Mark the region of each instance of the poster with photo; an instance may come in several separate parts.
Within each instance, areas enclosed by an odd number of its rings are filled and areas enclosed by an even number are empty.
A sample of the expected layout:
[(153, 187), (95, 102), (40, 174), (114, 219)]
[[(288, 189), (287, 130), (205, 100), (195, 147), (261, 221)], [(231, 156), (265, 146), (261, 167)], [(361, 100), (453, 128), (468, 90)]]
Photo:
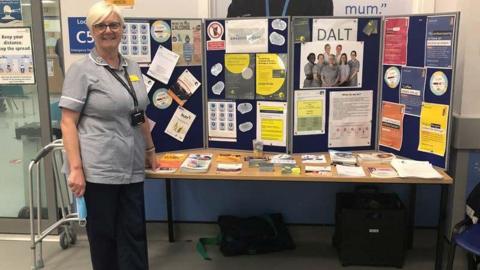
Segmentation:
[(336, 42), (309, 42), (301, 44), (301, 52), (300, 69), (296, 72), (300, 72), (300, 89), (313, 88), (333, 88), (350, 87), (348, 88), (362, 87), (363, 61), (364, 43), (356, 41), (348, 41)]
[(201, 29), (201, 20), (171, 20), (171, 27), (172, 51), (178, 54), (180, 57), (176, 66), (201, 65), (202, 61)]

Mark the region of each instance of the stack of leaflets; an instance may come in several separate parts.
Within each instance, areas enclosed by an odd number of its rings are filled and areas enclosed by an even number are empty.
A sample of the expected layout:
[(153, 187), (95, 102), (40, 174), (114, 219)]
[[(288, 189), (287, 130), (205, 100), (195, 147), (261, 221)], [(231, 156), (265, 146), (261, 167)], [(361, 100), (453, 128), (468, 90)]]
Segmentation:
[(394, 159), (391, 163), (392, 166), (397, 172), (400, 177), (426, 178), (442, 178), (442, 175), (434, 168), (430, 162), (426, 161), (404, 160), (398, 159)]
[(243, 165), (242, 162), (242, 156), (237, 154), (227, 154), (224, 153), (217, 155), (216, 159), (217, 163), (217, 166), (216, 171), (219, 173), (240, 173), (242, 170)]
[(295, 165), (296, 163), (295, 159), (290, 155), (288, 154), (279, 154), (271, 156), (271, 160), (270, 162), (274, 164), (286, 164)]
[(381, 178), (393, 178), (398, 177), (398, 175), (394, 169), (389, 167), (368, 167), (368, 170), (370, 174), (372, 177)]
[(355, 166), (351, 166), (337, 165), (336, 167), (338, 176), (353, 177), (362, 177), (366, 176), (364, 171), (363, 168), (364, 167)]
[(357, 164), (357, 160), (355, 156), (354, 156), (352, 152), (338, 151), (330, 150), (329, 152), (332, 164), (336, 164), (350, 166), (354, 166)]
[(358, 161), (361, 163), (376, 163), (389, 164), (395, 157), (395, 155), (391, 153), (374, 152), (372, 153), (359, 153), (358, 156)]
[(209, 168), (212, 161), (212, 154), (190, 154), (187, 159), (183, 162), (180, 169), (182, 172), (193, 173), (203, 173), (207, 172)]
[(157, 159), (158, 168), (153, 172), (158, 173), (172, 173), (176, 172), (178, 168), (180, 168), (181, 164), (184, 160), (186, 156), (186, 154), (174, 153), (168, 153)]
[(269, 163), (270, 162), (270, 158), (267, 156), (257, 157), (249, 156), (245, 156), (244, 160), (249, 163), (249, 167), (259, 167), (259, 165), (265, 163)]
[(305, 173), (309, 175), (321, 175), (328, 176), (332, 175), (332, 167), (330, 166), (313, 166), (307, 165), (309, 166), (305, 166)]
[(219, 173), (240, 173), (242, 170), (243, 164), (241, 163), (217, 163), (217, 166), (216, 171)]
[(319, 155), (303, 154), (305, 155), (301, 155), (302, 163), (305, 164), (312, 164), (327, 163), (325, 155)]

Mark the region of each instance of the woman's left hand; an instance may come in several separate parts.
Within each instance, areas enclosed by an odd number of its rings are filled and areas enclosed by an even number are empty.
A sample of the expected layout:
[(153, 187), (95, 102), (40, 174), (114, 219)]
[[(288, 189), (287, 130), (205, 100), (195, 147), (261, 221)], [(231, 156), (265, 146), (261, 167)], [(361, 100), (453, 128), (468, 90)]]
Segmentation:
[(148, 169), (149, 168), (153, 170), (156, 170), (157, 168), (156, 156), (155, 151), (147, 151), (145, 157), (145, 165)]

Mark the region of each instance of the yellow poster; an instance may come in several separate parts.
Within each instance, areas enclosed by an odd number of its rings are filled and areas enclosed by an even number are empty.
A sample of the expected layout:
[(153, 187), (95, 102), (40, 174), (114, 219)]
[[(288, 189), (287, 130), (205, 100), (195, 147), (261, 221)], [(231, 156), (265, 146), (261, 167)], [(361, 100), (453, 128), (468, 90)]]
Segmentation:
[(261, 140), (264, 145), (279, 146), (286, 146), (287, 104), (286, 102), (262, 102), (258, 101), (257, 104), (257, 139)]
[(105, 2), (119, 6), (126, 7), (133, 7), (135, 4), (135, 0), (105, 0)]
[(286, 68), (287, 58), (286, 54), (273, 54), (256, 54), (256, 66), (257, 70), (256, 77), (256, 90), (257, 98), (265, 99), (270, 100), (286, 100)]
[(447, 137), (447, 129), (449, 113), (449, 106), (440, 104), (428, 103), (424, 102), (422, 105), (420, 119), (420, 134), (418, 150), (421, 151), (441, 156), (445, 156)]

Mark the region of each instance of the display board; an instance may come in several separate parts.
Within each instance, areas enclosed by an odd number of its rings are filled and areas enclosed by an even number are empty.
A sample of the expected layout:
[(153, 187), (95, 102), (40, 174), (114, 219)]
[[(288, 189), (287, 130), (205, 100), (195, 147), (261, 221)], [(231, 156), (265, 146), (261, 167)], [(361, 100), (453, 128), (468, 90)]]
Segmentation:
[(384, 22), (382, 69), (381, 111), (379, 117), (379, 149), (412, 159), (429, 161), (434, 165), (444, 168), (448, 167), (448, 161), (453, 91), (458, 33), (459, 17), (458, 12), (448, 14), (438, 14), (396, 17), (385, 17)]
[(289, 125), (288, 117), (289, 87), (289, 19), (285, 17), (271, 17), (269, 18), (212, 19), (205, 20), (205, 66), (207, 99), (206, 100), (206, 134), (208, 142), (208, 147), (218, 148), (252, 150), (252, 140), (257, 139), (263, 141), (265, 151), (287, 152)]
[(292, 124), (292, 153), (321, 152), (331, 149), (348, 150), (373, 150), (376, 146), (376, 139), (379, 68), (382, 30), (382, 17), (292, 17), (293, 43), (293, 65)]
[(137, 61), (140, 65), (150, 101), (146, 114), (150, 123), (152, 137), (157, 152), (202, 148), (205, 146), (203, 136), (197, 136), (204, 133), (203, 98), (203, 48), (202, 19), (190, 19), (136, 18), (127, 20), (120, 48), (121, 53)]

